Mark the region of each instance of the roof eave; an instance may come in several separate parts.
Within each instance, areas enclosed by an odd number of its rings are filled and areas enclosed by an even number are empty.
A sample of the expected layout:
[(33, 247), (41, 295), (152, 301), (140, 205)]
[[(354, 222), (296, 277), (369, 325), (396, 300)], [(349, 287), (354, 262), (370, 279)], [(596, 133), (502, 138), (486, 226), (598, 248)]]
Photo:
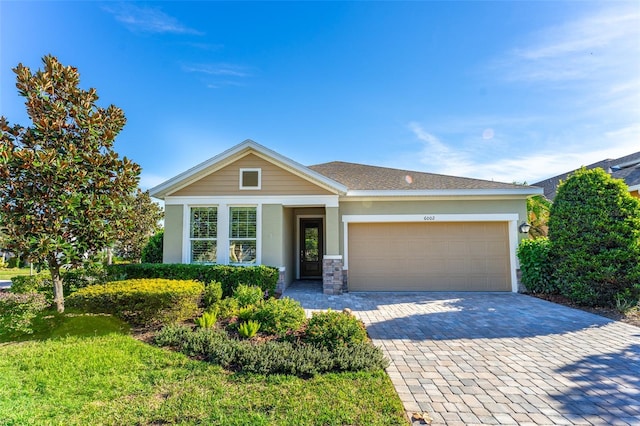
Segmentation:
[(544, 192), (542, 188), (532, 187), (522, 187), (524, 188), (504, 189), (458, 189), (436, 190), (349, 190), (346, 194), (347, 197), (432, 197), (455, 196), (523, 196), (542, 195)]

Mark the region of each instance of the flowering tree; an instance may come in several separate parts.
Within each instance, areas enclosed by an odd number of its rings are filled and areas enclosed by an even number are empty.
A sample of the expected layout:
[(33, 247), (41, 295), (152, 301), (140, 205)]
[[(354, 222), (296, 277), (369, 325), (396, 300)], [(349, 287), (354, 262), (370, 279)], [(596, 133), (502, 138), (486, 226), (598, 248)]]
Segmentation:
[(24, 254), (30, 261), (46, 265), (51, 273), (54, 289), (54, 300), (59, 312), (65, 311), (61, 270), (63, 266), (80, 266), (94, 253), (112, 244), (126, 228), (130, 206), (128, 199), (137, 186), (140, 167), (126, 158), (120, 158), (113, 148), (114, 140), (127, 121), (122, 110), (112, 105), (105, 109), (96, 105), (98, 97), (95, 89), (83, 90), (79, 88), (79, 74), (76, 68), (62, 65), (54, 56), (43, 57), (44, 69), (34, 73), (21, 63), (13, 70), (17, 77), (16, 85), (20, 96), (24, 97), (27, 112), (32, 122), (31, 126), (10, 125), (5, 117), (0, 117), (0, 221), (7, 228), (8, 248)]

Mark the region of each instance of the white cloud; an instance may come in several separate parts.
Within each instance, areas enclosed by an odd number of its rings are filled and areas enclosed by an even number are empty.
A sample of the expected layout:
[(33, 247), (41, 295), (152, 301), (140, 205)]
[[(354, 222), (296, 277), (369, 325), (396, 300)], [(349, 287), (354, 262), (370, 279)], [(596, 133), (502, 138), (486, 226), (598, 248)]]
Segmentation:
[(113, 15), (115, 19), (123, 24), (130, 30), (135, 32), (158, 33), (190, 34), (199, 35), (204, 34), (199, 31), (188, 27), (182, 24), (175, 18), (156, 8), (140, 6), (130, 3), (121, 3), (117, 5), (104, 6), (103, 9)]
[(247, 68), (239, 65), (223, 63), (217, 64), (199, 64), (183, 65), (182, 67), (183, 71), (188, 72), (202, 73), (204, 74), (216, 76), (241, 77), (246, 77), (251, 75), (247, 72)]
[(234, 86), (244, 86), (243, 79), (251, 76), (249, 68), (241, 65), (226, 63), (211, 63), (209, 64), (183, 64), (182, 69), (184, 72), (200, 74), (204, 75), (205, 86), (209, 89), (219, 89), (223, 87)]
[(469, 146), (463, 150), (447, 145), (438, 137), (424, 130), (420, 124), (411, 122), (409, 128), (423, 145), (417, 154), (409, 155), (389, 161), (388, 166), (410, 169), (422, 170), (433, 173), (468, 177), (505, 182), (535, 182), (609, 158), (616, 158), (625, 156), (638, 150), (640, 137), (640, 125), (618, 129), (602, 136), (597, 146), (582, 146), (578, 143), (556, 144), (541, 150), (534, 145), (520, 145), (501, 155), (488, 155), (494, 159), (481, 158), (484, 151), (491, 149), (481, 145)]
[(588, 81), (600, 83), (611, 81), (611, 76), (615, 75), (617, 80), (635, 80), (640, 69), (640, 10), (637, 6), (627, 9), (619, 7), (598, 11), (560, 26), (544, 29), (533, 36), (528, 45), (515, 48), (497, 62), (497, 68), (505, 70), (508, 78), (513, 81), (548, 82), (579, 82), (583, 84)]
[[(420, 122), (413, 121), (407, 125), (422, 147), (397, 159), (393, 167), (418, 168), (425, 171), (509, 182), (518, 181), (534, 182), (605, 159), (620, 157), (639, 151), (640, 144), (640, 8), (617, 7), (612, 9), (598, 10), (556, 27), (543, 29), (530, 37), (529, 41), (501, 55), (502, 59), (491, 63), (490, 83), (510, 92), (513, 100), (522, 98), (522, 110), (509, 109), (500, 115), (500, 104), (495, 105), (496, 113), (490, 116), (476, 115), (445, 118), (430, 116), (430, 122), (435, 123), (428, 128)], [(494, 129), (494, 138), (482, 140), (482, 131), (488, 128)]]

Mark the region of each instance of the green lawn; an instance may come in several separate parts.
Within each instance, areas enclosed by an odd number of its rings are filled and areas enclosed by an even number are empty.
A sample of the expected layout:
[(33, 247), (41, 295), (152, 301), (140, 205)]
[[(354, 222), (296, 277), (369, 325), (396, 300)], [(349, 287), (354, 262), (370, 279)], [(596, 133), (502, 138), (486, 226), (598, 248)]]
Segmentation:
[(12, 277), (20, 275), (30, 275), (31, 271), (30, 268), (1, 268), (0, 271), (0, 280), (10, 280)]
[(228, 373), (219, 367), (190, 359), (183, 355), (143, 343), (130, 336), (127, 325), (111, 317), (67, 314), (63, 317), (55, 316), (38, 325), (41, 329), (29, 341), (0, 343), (0, 417), (3, 425), (56, 424), (75, 425), (172, 424), (261, 425), (406, 425), (403, 407), (388, 377), (384, 372), (327, 374), (307, 380), (289, 376), (261, 376)]

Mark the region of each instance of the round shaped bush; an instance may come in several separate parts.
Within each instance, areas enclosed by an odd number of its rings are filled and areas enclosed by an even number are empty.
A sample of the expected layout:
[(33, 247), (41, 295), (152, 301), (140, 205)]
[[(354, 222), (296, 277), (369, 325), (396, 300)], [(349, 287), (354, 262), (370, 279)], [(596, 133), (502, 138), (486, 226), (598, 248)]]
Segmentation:
[(329, 310), (325, 312), (314, 312), (309, 320), (305, 336), (305, 340), (310, 343), (322, 346), (331, 349), (335, 349), (339, 347), (366, 342), (367, 336), (366, 330), (362, 322), (350, 314)]
[(577, 171), (558, 187), (557, 195), (552, 206), (549, 224), (549, 237), (550, 241), (549, 258), (553, 271), (553, 278), (561, 293), (578, 303), (588, 305), (614, 305), (616, 295), (628, 291), (635, 298), (640, 290), (637, 284), (640, 280), (640, 200), (633, 198), (622, 180), (613, 178), (601, 168), (588, 170), (584, 168)]
[(260, 287), (256, 286), (252, 286), (241, 284), (235, 289), (233, 296), (238, 302), (240, 307), (244, 307), (256, 304), (264, 299), (264, 291)]
[(284, 335), (289, 331), (295, 331), (302, 327), (306, 319), (306, 314), (300, 303), (288, 297), (279, 299), (271, 298), (264, 302), (257, 305), (255, 313), (253, 315), (253, 320), (258, 321), (261, 326), (261, 331), (267, 333), (273, 333), (279, 335)]

